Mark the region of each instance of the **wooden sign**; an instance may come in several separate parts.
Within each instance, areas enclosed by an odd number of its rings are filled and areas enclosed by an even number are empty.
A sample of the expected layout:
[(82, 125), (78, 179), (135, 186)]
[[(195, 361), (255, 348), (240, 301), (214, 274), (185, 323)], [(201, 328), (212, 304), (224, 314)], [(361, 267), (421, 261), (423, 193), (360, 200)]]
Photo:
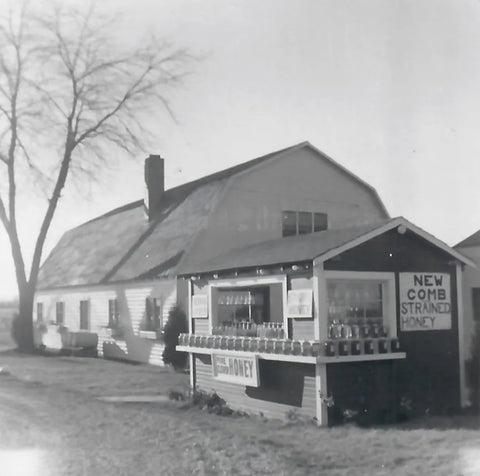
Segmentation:
[(400, 291), (400, 327), (401, 331), (420, 331), (447, 330), (452, 328), (450, 275), (445, 273), (400, 273), (399, 279)]
[(247, 355), (237, 356), (232, 354), (216, 353), (212, 353), (212, 370), (214, 379), (241, 385), (256, 387), (259, 386), (258, 360), (256, 355)]
[(192, 308), (191, 310), (193, 318), (208, 318), (208, 295), (193, 295), (192, 298)]
[(287, 316), (293, 318), (312, 318), (312, 289), (303, 289), (301, 290), (288, 290), (287, 307)]

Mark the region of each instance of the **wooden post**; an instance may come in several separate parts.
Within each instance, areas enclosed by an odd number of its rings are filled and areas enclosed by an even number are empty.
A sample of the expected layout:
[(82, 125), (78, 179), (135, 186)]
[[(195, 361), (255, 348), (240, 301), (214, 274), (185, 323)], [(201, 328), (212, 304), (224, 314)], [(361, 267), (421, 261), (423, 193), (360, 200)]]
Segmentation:
[(457, 311), (458, 332), (459, 346), (459, 366), (460, 388), (460, 405), (463, 407), (467, 405), (467, 394), (465, 370), (465, 345), (464, 338), (465, 340), (463, 322), (464, 318), (463, 299), (462, 272), (462, 264), (457, 262), (456, 265), (456, 277)]
[(328, 396), (326, 364), (322, 363), (316, 363), (316, 377), (315, 381), (316, 393), (316, 414), (317, 422), (318, 426), (328, 426), (328, 407), (326, 403)]

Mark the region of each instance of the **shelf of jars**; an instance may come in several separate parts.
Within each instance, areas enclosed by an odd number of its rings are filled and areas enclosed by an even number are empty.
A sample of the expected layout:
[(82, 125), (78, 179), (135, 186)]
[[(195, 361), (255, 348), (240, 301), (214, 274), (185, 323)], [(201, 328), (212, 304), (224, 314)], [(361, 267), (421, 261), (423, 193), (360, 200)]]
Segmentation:
[(351, 339), (330, 339), (325, 341), (297, 340), (277, 338), (242, 336), (186, 334), (180, 334), (177, 350), (191, 353), (210, 354), (215, 352), (240, 353), (253, 353), (264, 359), (271, 360), (279, 360), (316, 363), (329, 363), (374, 360), (401, 359), (406, 357), (405, 353), (401, 351), (398, 339), (389, 337), (381, 338)]
[(217, 335), (231, 337), (256, 337), (263, 338), (284, 339), (285, 334), (282, 322), (273, 322), (257, 323), (249, 321), (240, 321), (238, 322), (228, 322), (222, 323), (222, 325), (213, 327), (212, 332), (213, 335)]

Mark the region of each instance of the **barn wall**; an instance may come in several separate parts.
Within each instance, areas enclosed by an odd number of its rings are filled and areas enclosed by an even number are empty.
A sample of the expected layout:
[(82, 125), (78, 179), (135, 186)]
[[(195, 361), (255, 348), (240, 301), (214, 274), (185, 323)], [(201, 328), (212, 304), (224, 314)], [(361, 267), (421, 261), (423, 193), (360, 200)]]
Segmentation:
[(315, 390), (315, 365), (290, 363), (260, 360), (260, 387), (254, 388), (220, 381), (213, 378), (210, 355), (197, 355), (195, 357), (196, 381), (196, 388), (208, 392), (214, 391), (226, 401), (227, 405), (234, 409), (248, 412), (252, 414), (262, 414), (268, 417), (284, 419), (291, 410), (307, 418), (312, 418), (316, 416)]
[(233, 178), (219, 204), (209, 218), (208, 226), (200, 232), (194, 248), (184, 260), (183, 264), (188, 268), (231, 249), (268, 240), (282, 237), (282, 212), (286, 210), (328, 213), (329, 228), (342, 228), (369, 223), (385, 218), (385, 213), (371, 191), (340, 169), (327, 161), (320, 158), (317, 153), (308, 148), (301, 148), (271, 162), (267, 162)]

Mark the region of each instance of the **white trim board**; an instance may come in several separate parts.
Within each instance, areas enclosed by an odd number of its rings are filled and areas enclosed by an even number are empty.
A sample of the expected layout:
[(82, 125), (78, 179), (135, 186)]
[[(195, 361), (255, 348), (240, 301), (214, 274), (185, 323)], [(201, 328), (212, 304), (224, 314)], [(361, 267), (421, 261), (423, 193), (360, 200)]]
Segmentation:
[[(263, 360), (284, 361), (315, 364), (318, 363), (342, 363), (368, 361), (391, 360), (406, 359), (406, 353), (404, 352), (367, 354), (339, 356), (308, 356), (288, 354), (281, 354), (260, 352), (255, 354), (258, 358)], [(198, 347), (183, 346), (177, 345), (175, 350), (182, 352), (187, 352), (190, 354), (199, 354), (210, 355), (213, 353), (221, 353), (231, 355), (236, 355), (240, 356), (245, 355), (251, 356), (253, 354), (249, 352), (221, 349), (217, 349)]]

